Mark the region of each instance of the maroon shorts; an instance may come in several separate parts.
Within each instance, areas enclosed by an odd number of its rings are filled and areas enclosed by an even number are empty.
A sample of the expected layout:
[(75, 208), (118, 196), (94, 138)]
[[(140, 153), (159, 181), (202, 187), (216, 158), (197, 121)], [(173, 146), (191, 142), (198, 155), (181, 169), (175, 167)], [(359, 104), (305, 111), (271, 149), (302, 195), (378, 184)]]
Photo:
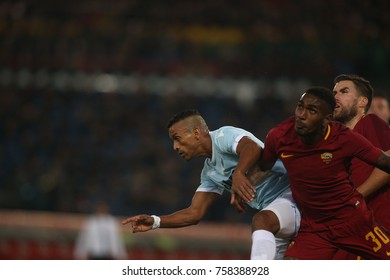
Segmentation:
[(366, 207), (363, 201), (353, 212), (350, 218), (339, 224), (325, 227), (322, 226), (317, 229), (311, 226), (305, 226), (306, 222), (302, 219), (301, 227), (297, 235), (290, 244), (285, 254), (288, 257), (304, 260), (312, 259), (319, 260), (340, 259), (340, 249), (350, 253), (349, 258), (353, 258), (353, 255), (359, 256), (364, 259), (383, 259), (390, 260), (390, 237), (389, 232), (376, 222), (372, 213)]

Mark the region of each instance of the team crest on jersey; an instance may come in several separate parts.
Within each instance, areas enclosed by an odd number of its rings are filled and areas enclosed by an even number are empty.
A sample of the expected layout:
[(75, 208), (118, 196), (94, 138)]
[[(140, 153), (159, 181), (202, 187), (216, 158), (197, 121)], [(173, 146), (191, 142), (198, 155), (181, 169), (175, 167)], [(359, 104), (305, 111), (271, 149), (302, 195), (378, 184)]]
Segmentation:
[(329, 164), (333, 158), (333, 154), (329, 152), (326, 152), (321, 154), (321, 159), (322, 159), (324, 163)]

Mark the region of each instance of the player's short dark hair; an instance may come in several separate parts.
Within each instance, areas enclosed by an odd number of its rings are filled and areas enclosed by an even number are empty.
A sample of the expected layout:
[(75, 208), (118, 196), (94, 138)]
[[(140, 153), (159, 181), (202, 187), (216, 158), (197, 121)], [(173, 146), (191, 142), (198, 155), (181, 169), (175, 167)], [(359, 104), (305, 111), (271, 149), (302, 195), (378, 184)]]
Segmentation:
[(368, 102), (366, 108), (365, 106), (365, 111), (367, 112), (371, 105), (373, 94), (374, 96), (374, 90), (369, 81), (360, 76), (359, 76), (355, 74), (342, 74), (337, 76), (334, 80), (335, 84), (341, 81), (352, 81), (356, 87), (360, 95), (361, 95), (367, 98)]
[(334, 109), (335, 109), (336, 103), (335, 98), (332, 91), (330, 89), (323, 87), (318, 86), (316, 87), (309, 88), (306, 92), (307, 94), (311, 94), (324, 101), (327, 106), (328, 106), (330, 111), (329, 113), (333, 113)]
[(167, 127), (168, 129), (174, 124), (191, 116), (200, 116), (200, 114), (198, 110), (194, 109), (186, 109), (180, 112), (175, 114), (168, 122)]

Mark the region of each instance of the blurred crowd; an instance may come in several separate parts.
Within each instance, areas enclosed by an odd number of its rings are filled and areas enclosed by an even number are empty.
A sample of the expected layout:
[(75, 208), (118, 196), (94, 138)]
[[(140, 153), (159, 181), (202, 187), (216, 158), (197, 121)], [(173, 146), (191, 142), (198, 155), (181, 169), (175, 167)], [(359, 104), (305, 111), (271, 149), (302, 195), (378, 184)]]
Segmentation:
[(255, 0), (241, 1), (219, 0), (206, 1), (116, 0), (51, 1), (47, 0), (25, 0), (21, 1), (1, 1), (0, 6), (0, 63), (1, 67), (58, 70), (83, 71), (157, 73), (162, 75), (203, 74), (218, 76), (242, 76), (274, 78), (281, 76), (296, 78), (309, 77), (315, 81), (328, 83), (335, 73), (356, 72), (381, 86), (386, 83), (390, 60), (390, 40), (388, 33), (390, 26), (390, 2), (383, 0), (337, 0), (323, 1)]
[[(167, 213), (187, 206), (198, 183), (202, 161), (185, 162), (175, 154), (167, 134), (166, 123), (173, 114), (185, 108), (197, 108), (207, 120), (211, 130), (223, 125), (235, 125), (247, 129), (263, 139), (269, 129), (292, 113), (290, 99), (276, 94), (272, 88), (257, 92), (246, 107), (239, 103), (236, 96), (205, 96), (193, 94), (177, 89), (167, 95), (140, 87), (116, 92), (53, 87), (48, 82), (41, 85), (19, 82), (29, 73), (111, 73), (124, 76), (128, 75), (172, 77), (198, 75), (220, 79), (224, 77), (275, 80), (285, 77), (295, 80), (304, 79), (309, 83), (331, 85), (333, 77), (341, 73), (357, 73), (371, 80), (375, 87), (389, 88), (388, 74), (390, 62), (390, 3), (385, 0), (367, 0), (295, 1), (284, 0), (248, 1), (215, 0), (211, 1), (103, 0), (65, 1), (28, 0), (24, 1), (1, 1), (0, 6), (0, 158), (0, 208), (77, 212), (91, 212), (96, 201), (107, 200), (114, 215), (128, 215), (142, 213)], [(212, 220), (237, 218), (218, 204), (206, 219)], [(19, 84), (10, 78), (9, 73), (18, 73)]]

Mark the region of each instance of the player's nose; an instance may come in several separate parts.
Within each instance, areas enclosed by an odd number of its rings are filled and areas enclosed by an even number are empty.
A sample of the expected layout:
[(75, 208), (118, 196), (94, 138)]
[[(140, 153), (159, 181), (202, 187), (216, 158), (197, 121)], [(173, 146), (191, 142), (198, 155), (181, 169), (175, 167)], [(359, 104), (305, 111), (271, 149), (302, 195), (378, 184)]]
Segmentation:
[(173, 148), (175, 151), (179, 151), (179, 147), (178, 143), (174, 142), (173, 144)]
[(297, 118), (303, 120), (301, 119), (305, 119), (306, 114), (306, 110), (304, 109), (300, 109), (302, 110), (297, 110), (296, 112), (296, 116)]

